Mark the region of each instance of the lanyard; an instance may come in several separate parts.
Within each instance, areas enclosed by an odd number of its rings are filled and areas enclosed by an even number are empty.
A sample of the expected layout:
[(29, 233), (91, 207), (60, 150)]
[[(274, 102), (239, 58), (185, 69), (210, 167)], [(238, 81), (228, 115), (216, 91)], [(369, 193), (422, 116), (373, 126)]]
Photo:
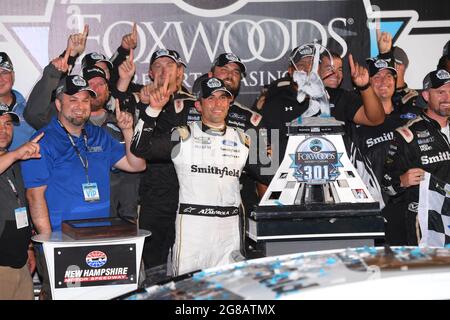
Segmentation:
[(19, 194), (14, 184), (11, 179), (7, 176), (6, 177), (6, 178), (13, 192), (16, 197), (19, 207), (23, 206), (21, 204), (21, 202), (19, 196)]
[[(66, 133), (71, 143), (71, 144), (80, 160), (85, 171), (87, 180), (87, 183), (89, 183), (88, 168), (88, 159), (86, 154), (86, 159), (83, 159), (83, 158), (71, 135), (61, 122), (58, 119), (58, 122), (63, 129)], [(88, 140), (86, 132), (84, 128), (82, 130), (82, 134), (86, 150), (88, 149), (88, 145), (87, 140)]]

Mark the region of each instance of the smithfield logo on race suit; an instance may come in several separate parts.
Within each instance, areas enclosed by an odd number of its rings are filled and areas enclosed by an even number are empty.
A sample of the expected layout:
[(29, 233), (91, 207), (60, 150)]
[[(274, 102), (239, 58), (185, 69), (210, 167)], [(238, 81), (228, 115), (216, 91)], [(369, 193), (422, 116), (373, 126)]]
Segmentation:
[(445, 80), (450, 79), (450, 74), (445, 70), (439, 70), (436, 74), (437, 78), (439, 78), (441, 80)]
[(297, 148), (295, 154), (289, 154), (293, 162), (290, 167), (295, 169), (294, 176), (299, 182), (305, 182), (309, 184), (323, 184), (337, 179), (339, 175), (339, 167), (342, 167), (340, 160), (342, 153), (338, 153), (332, 142), (325, 138), (319, 137), (311, 137), (313, 138), (308, 138), (301, 142)]
[(207, 86), (210, 88), (218, 88), (222, 86), (220, 81), (214, 78), (212, 78), (207, 82)]
[(97, 268), (101, 267), (106, 264), (107, 260), (107, 256), (104, 252), (100, 251), (91, 251), (86, 257), (86, 262), (90, 267)]
[(72, 80), (73, 84), (77, 86), (85, 86), (87, 85), (85, 80), (79, 76), (75, 76)]

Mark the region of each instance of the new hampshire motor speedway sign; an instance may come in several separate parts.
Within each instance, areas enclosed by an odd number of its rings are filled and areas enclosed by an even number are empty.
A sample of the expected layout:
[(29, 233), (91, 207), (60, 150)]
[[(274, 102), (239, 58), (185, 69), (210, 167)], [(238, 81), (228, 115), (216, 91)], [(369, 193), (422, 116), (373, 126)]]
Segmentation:
[[(130, 32), (133, 22), (137, 23), (139, 42), (135, 54), (135, 62), (137, 66), (136, 81), (140, 83), (149, 83), (147, 72), (151, 53), (160, 48), (176, 49), (187, 64), (184, 84), (189, 90), (197, 77), (209, 70), (215, 57), (222, 52), (235, 52), (247, 66), (248, 74), (242, 82), (240, 101), (247, 105), (252, 103), (262, 86), (282, 76), (287, 70), (287, 56), (294, 47), (304, 43), (316, 41), (344, 56), (351, 52), (361, 63), (368, 57), (377, 54), (374, 27), (378, 20), (383, 31), (390, 31), (394, 37), (394, 44), (404, 48), (414, 66), (407, 74), (407, 81), (411, 87), (420, 88), (423, 76), (435, 67), (445, 43), (450, 37), (449, 2), (440, 1), (402, 0), (398, 1), (376, 0), (284, 1), (252, 0), (221, 0), (213, 1), (191, 0), (33, 0), (17, 0), (4, 2), (0, 19), (0, 50), (8, 53), (14, 63), (16, 74), (16, 89), (27, 95), (41, 75), (44, 67), (64, 50), (69, 34), (81, 32), (85, 24), (89, 24), (89, 34), (85, 53), (96, 51), (111, 56), (120, 44), (122, 36)], [(74, 72), (79, 72), (80, 57)], [(343, 86), (349, 88), (348, 78)]]
[(54, 249), (55, 264), (54, 268), (55, 272), (55, 288), (67, 288), (110, 285), (125, 284), (133, 284), (137, 282), (136, 253), (136, 244), (121, 244), (119, 245), (102, 245), (78, 247), (67, 247)]

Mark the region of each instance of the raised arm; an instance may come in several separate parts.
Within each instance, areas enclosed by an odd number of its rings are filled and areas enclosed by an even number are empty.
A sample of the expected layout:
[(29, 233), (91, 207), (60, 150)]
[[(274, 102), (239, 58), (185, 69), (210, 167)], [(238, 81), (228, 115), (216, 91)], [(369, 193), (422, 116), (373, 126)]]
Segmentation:
[[(116, 115), (117, 123), (122, 132), (124, 138), (126, 151), (126, 155), (113, 166), (124, 171), (133, 172), (137, 172), (142, 171), (146, 169), (146, 163), (144, 159), (140, 158), (133, 154), (130, 150), (131, 145), (131, 141), (133, 137), (133, 117), (130, 113), (121, 111), (119, 106), (117, 104), (115, 109)], [(116, 105), (118, 102), (116, 99)]]
[(354, 117), (353, 122), (357, 124), (369, 126), (376, 126), (382, 124), (385, 118), (385, 113), (382, 105), (369, 83), (369, 74), (367, 69), (361, 66), (356, 61), (355, 63), (351, 54), (349, 56), (349, 62), (352, 80), (356, 87), (360, 89), (361, 96), (363, 103), (362, 107), (357, 111)]

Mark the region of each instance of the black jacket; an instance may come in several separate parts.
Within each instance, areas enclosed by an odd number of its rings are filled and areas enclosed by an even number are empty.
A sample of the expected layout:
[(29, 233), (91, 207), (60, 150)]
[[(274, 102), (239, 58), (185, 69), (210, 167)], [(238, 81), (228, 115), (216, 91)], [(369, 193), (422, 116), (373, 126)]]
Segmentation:
[(417, 245), (416, 224), (416, 220), (419, 197), (419, 186), (415, 186), (404, 188), (400, 186), (400, 176), (412, 168), (421, 168), (436, 177), (448, 183), (450, 182), (450, 145), (446, 136), (442, 134), (440, 125), (423, 112), (419, 117), (409, 122), (404, 126), (397, 129), (394, 133), (394, 138), (389, 147), (385, 163), (385, 172), (382, 183), (385, 192), (394, 197), (393, 200), (400, 200), (405, 202), (407, 207), (406, 211), (402, 213), (406, 222), (406, 236), (408, 245)]

